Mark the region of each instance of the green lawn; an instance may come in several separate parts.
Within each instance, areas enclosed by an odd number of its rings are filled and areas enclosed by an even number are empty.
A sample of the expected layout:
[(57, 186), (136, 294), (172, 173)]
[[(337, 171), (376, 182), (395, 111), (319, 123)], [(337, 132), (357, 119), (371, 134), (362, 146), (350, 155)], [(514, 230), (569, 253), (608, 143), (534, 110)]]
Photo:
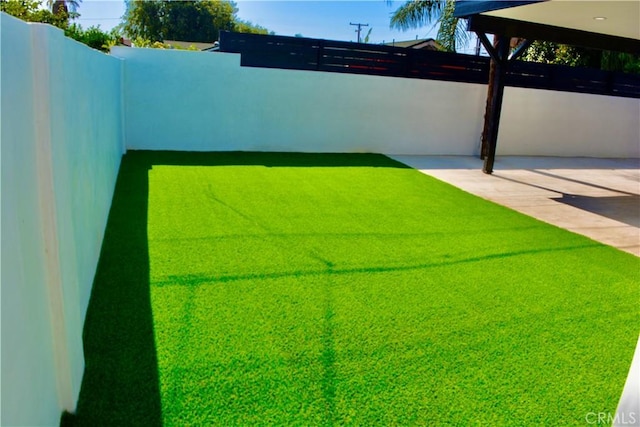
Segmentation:
[(640, 259), (478, 198), (379, 155), (360, 154), (204, 153), (129, 152), (123, 160), (85, 327), (86, 371), (77, 415), (66, 420), (77, 425), (462, 425), (584, 425), (589, 412), (614, 412), (626, 377), (640, 327)]

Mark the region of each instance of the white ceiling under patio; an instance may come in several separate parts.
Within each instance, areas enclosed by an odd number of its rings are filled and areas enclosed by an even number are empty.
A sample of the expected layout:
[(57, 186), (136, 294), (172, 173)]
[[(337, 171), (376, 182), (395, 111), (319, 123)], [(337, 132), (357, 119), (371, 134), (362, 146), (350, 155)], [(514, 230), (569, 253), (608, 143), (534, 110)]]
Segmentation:
[(640, 39), (640, 1), (636, 0), (549, 0), (530, 4), (505, 8), (482, 13), (482, 15), (486, 15), (528, 22), (572, 29), (633, 39)]

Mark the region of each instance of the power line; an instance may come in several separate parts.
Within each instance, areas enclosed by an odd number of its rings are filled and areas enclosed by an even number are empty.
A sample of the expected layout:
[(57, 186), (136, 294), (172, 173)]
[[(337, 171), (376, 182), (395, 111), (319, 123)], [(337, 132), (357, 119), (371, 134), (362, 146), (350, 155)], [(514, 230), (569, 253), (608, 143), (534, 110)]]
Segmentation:
[(104, 17), (99, 17), (95, 18), (89, 17), (79, 16), (81, 17), (76, 18), (76, 20), (93, 20), (91, 21), (98, 20), (119, 20), (123, 18), (121, 17), (116, 17), (112, 18)]
[(351, 26), (355, 26), (359, 27), (355, 31), (358, 35), (358, 43), (361, 43), (361, 31), (362, 27), (367, 27), (370, 25), (368, 24), (354, 23), (350, 23)]

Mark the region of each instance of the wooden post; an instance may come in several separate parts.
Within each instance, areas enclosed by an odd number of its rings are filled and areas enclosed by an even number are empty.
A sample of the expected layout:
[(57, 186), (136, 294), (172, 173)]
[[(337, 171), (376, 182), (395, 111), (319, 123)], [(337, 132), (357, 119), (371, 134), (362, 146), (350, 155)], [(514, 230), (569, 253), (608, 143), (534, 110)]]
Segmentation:
[(492, 55), (490, 66), (490, 71), (488, 91), (488, 96), (483, 133), (482, 150), (481, 154), (484, 159), (483, 173), (489, 174), (493, 173), (500, 117), (504, 91), (504, 83), (508, 58), (510, 37), (502, 36), (496, 37), (494, 39), (496, 55)]
[[(488, 146), (489, 120), (488, 120), (491, 115), (492, 103), (493, 91), (495, 86), (491, 83), (495, 81), (496, 61), (492, 60), (490, 62), (488, 91), (487, 94), (485, 110), (483, 131), (481, 137), (481, 146), (480, 159), (484, 160), (487, 156), (488, 152)], [(494, 48), (497, 47), (497, 38), (498, 37), (494, 36)]]

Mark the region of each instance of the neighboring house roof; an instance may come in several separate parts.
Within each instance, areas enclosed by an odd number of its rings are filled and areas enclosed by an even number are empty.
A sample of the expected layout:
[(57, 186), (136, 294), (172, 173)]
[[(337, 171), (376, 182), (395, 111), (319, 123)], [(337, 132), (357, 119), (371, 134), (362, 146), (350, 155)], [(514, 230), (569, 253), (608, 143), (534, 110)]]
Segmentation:
[(172, 46), (180, 47), (186, 49), (190, 48), (192, 46), (200, 50), (208, 50), (214, 47), (215, 42), (198, 42), (182, 41), (168, 40), (164, 40), (163, 43)]
[(434, 50), (440, 50), (441, 46), (437, 41), (432, 38), (426, 39), (418, 39), (406, 41), (396, 41), (389, 43), (385, 43), (385, 45), (397, 47), (409, 48), (413, 49)]

